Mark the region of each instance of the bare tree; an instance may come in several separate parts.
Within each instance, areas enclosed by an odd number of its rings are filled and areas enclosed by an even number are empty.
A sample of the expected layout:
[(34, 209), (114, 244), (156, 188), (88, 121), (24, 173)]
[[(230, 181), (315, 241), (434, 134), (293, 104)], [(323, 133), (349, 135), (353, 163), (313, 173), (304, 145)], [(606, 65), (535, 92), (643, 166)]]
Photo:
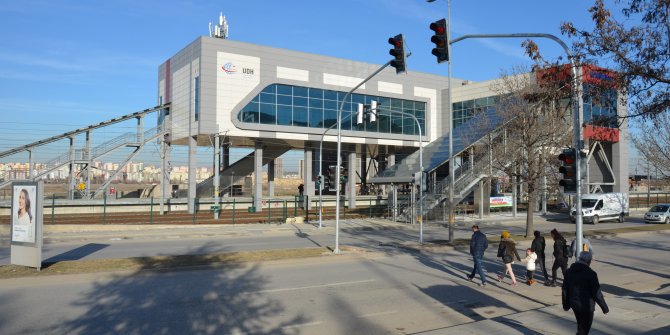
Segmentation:
[(656, 167), (658, 172), (665, 177), (670, 177), (670, 130), (670, 115), (667, 113), (657, 115), (653, 120), (645, 119), (635, 120), (635, 125), (638, 130), (631, 136), (633, 144), (638, 151), (640, 155), (644, 157), (647, 162)]
[(623, 16), (621, 20), (617, 20), (603, 0), (597, 0), (589, 10), (594, 24), (593, 29), (580, 29), (570, 22), (562, 23), (561, 31), (568, 36), (578, 38), (572, 47), (582, 61), (591, 63), (604, 62), (603, 66), (609, 67), (616, 71), (615, 78), (618, 87), (626, 91), (629, 98), (630, 106), (628, 117), (641, 116), (652, 118), (659, 114), (670, 110), (670, 75), (668, 66), (670, 61), (670, 0), (618, 0), (612, 6), (618, 5)]
[(491, 142), (493, 167), (512, 178), (517, 178), (526, 188), (528, 199), (528, 207), (526, 223), (526, 236), (533, 235), (533, 209), (544, 186), (542, 182), (546, 176), (550, 181), (547, 185), (557, 185), (556, 179), (558, 162), (556, 158), (557, 152), (571, 143), (571, 117), (568, 98), (570, 94), (563, 81), (557, 80), (549, 80), (544, 76), (520, 68), (513, 70), (513, 74), (503, 74), (491, 89), (500, 97), (496, 107), (496, 113), (503, 121), (504, 126), (499, 132), (499, 136)]

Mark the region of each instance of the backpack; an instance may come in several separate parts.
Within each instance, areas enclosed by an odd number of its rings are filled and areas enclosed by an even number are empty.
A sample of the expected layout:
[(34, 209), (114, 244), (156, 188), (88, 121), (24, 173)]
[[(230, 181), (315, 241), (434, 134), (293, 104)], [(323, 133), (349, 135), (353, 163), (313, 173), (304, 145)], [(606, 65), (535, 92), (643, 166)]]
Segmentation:
[(564, 257), (569, 259), (569, 258), (573, 257), (573, 252), (572, 248), (567, 245), (567, 243), (566, 242), (563, 246), (563, 253)]
[(497, 257), (504, 257), (507, 253), (507, 246), (505, 244), (501, 244), (501, 247), (499, 247), (497, 255)]

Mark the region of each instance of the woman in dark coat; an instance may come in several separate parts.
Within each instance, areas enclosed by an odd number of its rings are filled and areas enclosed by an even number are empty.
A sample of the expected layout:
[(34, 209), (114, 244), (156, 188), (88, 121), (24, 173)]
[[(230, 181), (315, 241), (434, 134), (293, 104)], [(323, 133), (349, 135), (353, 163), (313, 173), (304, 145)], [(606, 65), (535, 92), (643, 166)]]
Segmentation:
[(505, 272), (502, 276), (498, 274), (498, 281), (501, 282), (503, 281), (505, 276), (509, 273), (510, 277), (512, 281), (510, 285), (516, 286), (516, 279), (512, 267), (515, 258), (520, 262), (520, 257), (516, 249), (515, 241), (510, 238), (510, 233), (507, 231), (503, 231), (501, 235), (501, 241), (499, 245), (498, 253), (498, 257), (501, 257), (505, 266)]
[(555, 287), (556, 285), (557, 270), (560, 266), (562, 274), (564, 279), (567, 269), (568, 259), (568, 255), (566, 254), (567, 246), (567, 241), (556, 229), (552, 229), (550, 233), (554, 241), (554, 246), (553, 251), (554, 261), (552, 267), (552, 280), (544, 285)]

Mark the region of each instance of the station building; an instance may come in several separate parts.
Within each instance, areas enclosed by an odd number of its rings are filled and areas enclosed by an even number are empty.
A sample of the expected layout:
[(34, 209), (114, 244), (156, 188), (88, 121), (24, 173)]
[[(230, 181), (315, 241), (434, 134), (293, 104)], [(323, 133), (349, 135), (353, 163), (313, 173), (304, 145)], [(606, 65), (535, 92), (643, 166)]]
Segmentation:
[[(196, 146), (211, 146), (213, 137), (221, 138), (220, 192), (250, 174), (254, 176), (253, 192), (255, 207), (260, 209), (262, 197), (273, 197), (274, 160), (289, 150), (304, 150), (303, 175), (306, 195), (314, 197), (316, 177), (321, 170), (325, 176), (336, 160), (336, 129), (325, 131), (335, 125), (340, 104), (348, 92), (381, 66), (377, 65), (211, 37), (199, 37), (158, 67), (158, 103), (171, 105), (158, 119), (168, 127), (170, 145), (189, 146), (189, 171), (194, 171), (198, 163), (194, 154)], [(445, 176), (443, 164), (449, 159), (445, 140), (449, 130), (449, 122), (453, 122), (455, 133), (472, 118), (476, 110), (495, 110), (495, 95), (489, 82), (476, 83), (463, 79), (453, 78), (449, 84), (447, 77), (411, 71), (398, 76), (392, 68), (387, 68), (349, 95), (342, 105), (342, 163), (347, 174), (346, 195), (350, 207), (355, 206), (356, 190), (370, 183), (407, 183), (418, 170), (416, 154), (420, 145), (424, 146), (424, 168), (433, 184)], [(626, 191), (628, 171), (625, 126), (614, 125), (606, 138), (598, 138), (599, 131), (584, 134), (601, 143), (589, 170), (590, 181), (602, 191)], [(597, 102), (585, 99), (585, 122), (602, 115), (626, 115), (625, 104), (615, 101), (609, 109), (600, 107)], [(212, 179), (196, 184), (194, 172), (189, 176), (188, 199), (211, 196), (214, 191)], [(380, 105), (377, 120), (356, 124), (357, 104), (369, 104), (374, 100)], [(253, 148), (253, 152), (234, 164), (229, 161), (229, 149), (242, 147)], [(268, 194), (262, 194), (261, 170), (268, 165)], [(462, 153), (478, 139), (473, 137), (472, 142), (458, 144), (453, 154)], [(453, 110), (447, 105), (449, 88), (452, 92)], [(418, 126), (423, 135), (420, 140)]]

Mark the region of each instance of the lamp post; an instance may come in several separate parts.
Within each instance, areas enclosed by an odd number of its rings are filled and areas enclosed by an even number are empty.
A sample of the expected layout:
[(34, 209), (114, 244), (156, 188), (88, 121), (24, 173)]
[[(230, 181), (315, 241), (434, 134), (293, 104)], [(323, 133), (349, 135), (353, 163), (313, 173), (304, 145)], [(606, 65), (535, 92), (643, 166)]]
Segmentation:
[(390, 65), (392, 61), (389, 61), (383, 65), (353, 88), (344, 96), (340, 104), (337, 115), (337, 152), (336, 183), (336, 230), (335, 245), (333, 253), (340, 253), (339, 244), (339, 223), (340, 201), (340, 181), (341, 151), (341, 114), (345, 103), (350, 94), (368, 81), (380, 72), (385, 68)]
[(420, 185), (419, 202), (420, 210), (419, 208), (420, 228), (420, 234), (419, 243), (423, 245), (423, 212), (424, 206), (423, 191), (424, 179), (423, 156), (423, 139), (420, 122), (418, 120), (415, 115), (408, 113), (400, 111), (393, 111), (377, 107), (369, 110), (372, 114), (378, 115), (377, 111), (387, 111), (393, 113), (397, 113), (402, 115), (411, 117), (415, 122), (417, 126), (419, 133), (419, 149), (420, 171)]
[[(319, 228), (322, 228), (322, 204), (323, 206), (322, 197), (322, 190), (324, 186), (323, 181), (324, 183), (322, 169), (323, 157), (322, 153), (323, 149), (323, 141), (327, 132), (333, 129), (337, 124), (333, 124), (323, 132), (320, 140), (319, 153), (319, 177), (322, 178), (320, 187), (319, 188)], [(340, 121), (342, 122), (352, 116), (352, 113)]]
[[(450, 45), (466, 39), (473, 38), (517, 38), (522, 37), (526, 38), (531, 37), (548, 38), (558, 43), (564, 50), (568, 57), (571, 67), (571, 79), (573, 117), (573, 145), (577, 151), (575, 158), (575, 175), (576, 193), (575, 198), (576, 206), (576, 239), (577, 245), (582, 245), (583, 238), (582, 233), (583, 216), (581, 202), (581, 156), (579, 153), (583, 147), (581, 128), (583, 119), (582, 112), (583, 108), (582, 85), (580, 78), (580, 70), (577, 66), (575, 59), (567, 45), (557, 37), (553, 35), (544, 33), (518, 33), (514, 34), (477, 34), (465, 35), (450, 41)], [(580, 253), (578, 250), (576, 256)]]
[[(582, 135), (581, 132), (583, 104), (582, 89), (579, 70), (574, 57), (566, 44), (556, 36), (550, 34), (540, 33), (520, 33), (518, 34), (477, 34), (465, 35), (453, 40), (448, 35), (449, 45), (470, 38), (504, 38), (533, 37), (548, 38), (558, 43), (563, 48), (567, 55), (571, 65), (572, 83), (571, 87), (573, 98), (573, 145), (578, 152), (575, 157), (576, 199), (576, 235), (577, 245), (582, 245), (582, 226), (581, 191), (581, 170), (580, 165), (581, 156), (579, 152), (583, 147)], [(453, 197), (453, 176), (452, 137), (453, 124), (450, 120), (454, 113), (450, 113), (449, 141), (450, 153), (449, 167), (450, 181), (450, 221), (451, 219), (451, 201)], [(451, 81), (451, 62), (449, 58), (448, 63), (448, 80)], [(449, 87), (448, 98), (449, 109), (451, 112), (451, 87)], [(450, 0), (447, 0), (448, 10), (448, 21), (450, 24)], [(450, 223), (450, 242), (453, 242), (452, 237), (452, 226)], [(428, 2), (433, 2), (436, 0), (425, 0)]]

